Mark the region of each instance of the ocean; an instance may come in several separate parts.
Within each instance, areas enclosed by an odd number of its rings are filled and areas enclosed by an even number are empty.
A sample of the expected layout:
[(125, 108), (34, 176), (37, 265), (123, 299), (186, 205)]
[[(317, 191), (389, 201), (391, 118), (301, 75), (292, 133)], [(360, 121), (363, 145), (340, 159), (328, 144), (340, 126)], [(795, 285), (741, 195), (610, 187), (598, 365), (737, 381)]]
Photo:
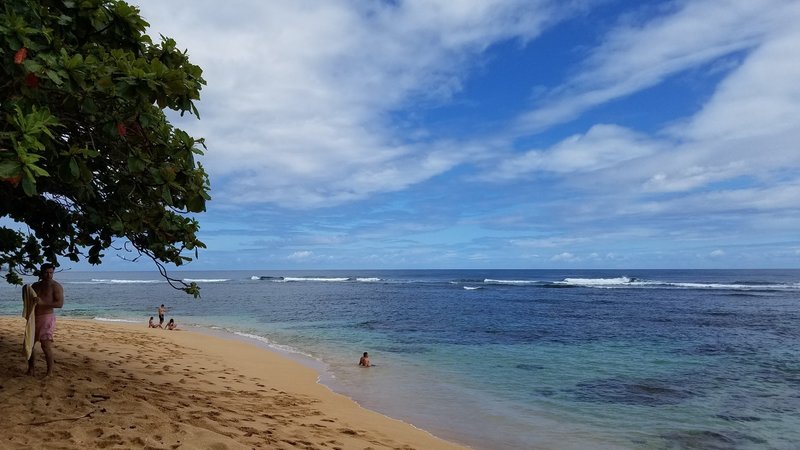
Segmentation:
[[(279, 351), (320, 371), (321, 382), (368, 408), (423, 428), (438, 436), (479, 449), (800, 449), (800, 270), (416, 270), (249, 271), (174, 272), (170, 275), (200, 283), (203, 297), (196, 300), (169, 287), (155, 272), (60, 272), (55, 277), (64, 285), (66, 301), (61, 316), (146, 323), (163, 302), (180, 327), (200, 327), (211, 333), (233, 335)], [(19, 287), (0, 283), (0, 315), (20, 315)], [(375, 368), (359, 369), (356, 365), (362, 352), (368, 351)], [(58, 342), (56, 348), (69, 346), (69, 342)]]

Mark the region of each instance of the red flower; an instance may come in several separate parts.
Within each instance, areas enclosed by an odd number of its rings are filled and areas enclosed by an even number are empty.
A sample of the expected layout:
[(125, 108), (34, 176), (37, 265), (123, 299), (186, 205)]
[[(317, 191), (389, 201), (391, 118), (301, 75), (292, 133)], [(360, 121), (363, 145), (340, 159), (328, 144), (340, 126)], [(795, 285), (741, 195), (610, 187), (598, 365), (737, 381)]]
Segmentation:
[(17, 64), (22, 64), (22, 63), (26, 58), (27, 54), (27, 50), (25, 47), (21, 47), (15, 54), (14, 59), (14, 63)]
[(34, 74), (32, 73), (28, 73), (25, 78), (25, 81), (26, 85), (34, 89), (38, 87), (39, 81), (38, 77)]
[(3, 181), (13, 185), (14, 187), (18, 186), (18, 185), (21, 180), (21, 175), (17, 175), (17, 176), (6, 178), (0, 178)]
[(117, 129), (120, 136), (122, 137), (126, 136), (127, 131), (125, 125), (121, 122), (117, 124)]

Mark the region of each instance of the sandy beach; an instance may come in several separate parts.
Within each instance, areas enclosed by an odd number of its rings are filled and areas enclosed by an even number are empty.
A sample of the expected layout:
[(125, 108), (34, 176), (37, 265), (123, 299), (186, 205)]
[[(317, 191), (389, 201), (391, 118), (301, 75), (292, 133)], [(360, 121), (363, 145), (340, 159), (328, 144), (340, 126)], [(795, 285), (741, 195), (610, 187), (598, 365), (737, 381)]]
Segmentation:
[(171, 331), (148, 329), (146, 323), (134, 325), (59, 318), (55, 338), (55, 374), (44, 379), (45, 361), (37, 343), (37, 376), (25, 376), (26, 364), (22, 350), (24, 318), (0, 317), (0, 402), (4, 410), (0, 416), (0, 448), (26, 448), (70, 449), (81, 448), (213, 449), (275, 448), (282, 449), (460, 449), (464, 447), (441, 440), (408, 424), (362, 408), (349, 398), (334, 393), (318, 383), (315, 371), (283, 356), (239, 340), (212, 336), (189, 330)]

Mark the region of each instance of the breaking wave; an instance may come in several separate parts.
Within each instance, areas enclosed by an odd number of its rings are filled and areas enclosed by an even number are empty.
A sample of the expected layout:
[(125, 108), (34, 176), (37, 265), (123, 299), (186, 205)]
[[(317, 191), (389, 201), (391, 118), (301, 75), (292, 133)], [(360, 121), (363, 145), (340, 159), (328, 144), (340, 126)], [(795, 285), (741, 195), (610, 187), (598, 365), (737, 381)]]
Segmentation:
[(553, 282), (557, 285), (583, 287), (612, 288), (668, 288), (691, 289), (728, 290), (800, 290), (800, 283), (779, 283), (757, 282), (739, 282), (727, 283), (705, 282), (673, 282), (654, 280), (644, 280), (625, 276), (613, 278), (565, 278), (564, 280)]
[(89, 281), (66, 281), (65, 284), (145, 284), (166, 283), (166, 280), (137, 280), (115, 279), (92, 279)]
[(200, 279), (184, 278), (182, 281), (189, 283), (191, 282), (202, 283), (217, 283), (230, 281), (230, 279)]

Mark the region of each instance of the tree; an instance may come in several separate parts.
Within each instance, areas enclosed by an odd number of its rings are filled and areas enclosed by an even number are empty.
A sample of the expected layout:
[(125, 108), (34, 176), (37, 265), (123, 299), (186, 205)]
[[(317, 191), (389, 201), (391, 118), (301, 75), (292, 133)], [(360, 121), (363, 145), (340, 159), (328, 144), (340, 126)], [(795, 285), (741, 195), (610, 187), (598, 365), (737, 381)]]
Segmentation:
[[(7, 282), (21, 284), (20, 273), (33, 273), (44, 260), (56, 263), (59, 256), (76, 262), (84, 259), (93, 264), (100, 264), (108, 247), (131, 252), (131, 260), (149, 256), (171, 284), (181, 281), (168, 277), (164, 263), (179, 266), (197, 256), (197, 249), (206, 247), (196, 236), (200, 226), (192, 214), (204, 211), (209, 189), (208, 175), (194, 157), (202, 153), (204, 142), (171, 125), (164, 114), (166, 109), (199, 116), (194, 104), (204, 83), (200, 67), (193, 65), (172, 39), (162, 37), (158, 44), (143, 32), (148, 25), (140, 16), (138, 9), (118, 0), (4, 0), (0, 16), (0, 218), (6, 218), (0, 229), (0, 266), (7, 266)], [(196, 297), (199, 291), (195, 284), (180, 287)]]

